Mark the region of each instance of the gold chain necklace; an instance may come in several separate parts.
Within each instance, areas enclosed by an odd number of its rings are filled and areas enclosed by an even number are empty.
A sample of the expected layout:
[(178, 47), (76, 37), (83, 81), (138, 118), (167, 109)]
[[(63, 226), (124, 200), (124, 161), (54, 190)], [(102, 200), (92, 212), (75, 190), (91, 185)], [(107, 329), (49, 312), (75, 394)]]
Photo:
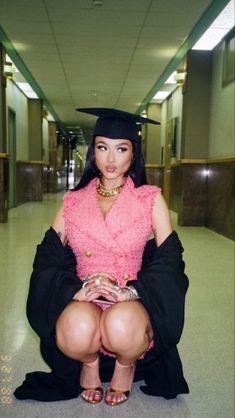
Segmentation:
[(101, 185), (100, 180), (97, 185), (97, 193), (101, 196), (107, 198), (113, 197), (120, 193), (121, 189), (123, 188), (123, 184), (114, 188), (110, 190), (106, 189), (105, 187)]

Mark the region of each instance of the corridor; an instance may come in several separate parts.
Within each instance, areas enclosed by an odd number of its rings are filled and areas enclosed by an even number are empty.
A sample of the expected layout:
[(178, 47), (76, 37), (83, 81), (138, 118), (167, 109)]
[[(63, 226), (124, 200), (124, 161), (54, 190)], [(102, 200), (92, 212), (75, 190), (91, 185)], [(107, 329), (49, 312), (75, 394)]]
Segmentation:
[(176, 225), (175, 213), (172, 213), (173, 222), (185, 249), (184, 257), (186, 264), (186, 272), (190, 280), (190, 285), (186, 302), (186, 317), (185, 326), (179, 349), (184, 368), (184, 373), (190, 387), (190, 394), (168, 401), (161, 398), (146, 396), (139, 389), (141, 382), (135, 383), (129, 402), (117, 407), (110, 407), (102, 403), (92, 406), (78, 398), (68, 401), (49, 403), (42, 403), (34, 401), (17, 401), (11, 392), (23, 381), (25, 373), (36, 370), (48, 370), (40, 356), (38, 338), (31, 329), (25, 316), (25, 305), (35, 248), (42, 238), (44, 233), (51, 223), (55, 213), (61, 202), (62, 194), (45, 194), (43, 202), (25, 203), (9, 211), (9, 223), (0, 224), (0, 250), (1, 270), (0, 291), (1, 295), (0, 316), (0, 418), (77, 418), (119, 418), (147, 417), (152, 418), (234, 418), (234, 402), (233, 398), (234, 388), (234, 322), (234, 242), (203, 227), (180, 227)]

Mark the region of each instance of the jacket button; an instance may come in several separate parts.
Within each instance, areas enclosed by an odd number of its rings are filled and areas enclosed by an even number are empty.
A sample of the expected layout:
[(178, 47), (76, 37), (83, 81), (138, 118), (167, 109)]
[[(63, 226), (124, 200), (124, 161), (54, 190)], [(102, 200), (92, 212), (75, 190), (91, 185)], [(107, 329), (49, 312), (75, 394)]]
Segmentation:
[(87, 250), (84, 252), (85, 256), (90, 257), (92, 254), (90, 250)]
[(123, 277), (124, 281), (125, 279), (126, 281), (130, 279), (130, 275), (128, 274), (124, 274)]

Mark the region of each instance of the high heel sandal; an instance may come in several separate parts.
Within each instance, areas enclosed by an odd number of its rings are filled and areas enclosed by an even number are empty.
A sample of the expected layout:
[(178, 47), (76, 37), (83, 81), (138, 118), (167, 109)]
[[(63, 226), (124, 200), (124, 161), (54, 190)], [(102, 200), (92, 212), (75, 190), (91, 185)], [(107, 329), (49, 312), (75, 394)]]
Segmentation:
[[(103, 397), (103, 388), (99, 386), (97, 387), (92, 387), (82, 388), (82, 392), (80, 394), (81, 398), (85, 401), (92, 404), (96, 404), (102, 401)], [(94, 392), (93, 397), (93, 398), (91, 401), (88, 397), (88, 399), (84, 396), (84, 392), (87, 392), (85, 391), (90, 391)], [(100, 393), (100, 398), (96, 400), (95, 397), (96, 394)]]
[[(114, 406), (119, 405), (127, 401), (130, 395), (131, 391), (131, 389), (126, 390), (124, 389), (118, 389), (114, 388), (109, 385), (108, 384), (105, 394), (105, 403), (110, 406)], [(116, 401), (112, 400), (112, 394), (115, 395), (115, 394), (122, 395), (122, 399)], [(135, 368), (136, 363), (135, 362), (131, 364), (126, 367), (130, 367), (131, 366), (134, 370)], [(111, 396), (111, 399), (109, 400), (108, 401), (107, 396)], [(134, 376), (133, 377), (134, 379)]]
[[(80, 395), (83, 400), (91, 404), (96, 404), (102, 401), (103, 397), (103, 389), (101, 386), (91, 387), (83, 387), (81, 386), (82, 391), (81, 391)], [(93, 392), (92, 399), (90, 399), (90, 394), (85, 392)], [(90, 363), (90, 364), (95, 363), (98, 358), (98, 363), (99, 363), (99, 359), (98, 357), (95, 361)], [(99, 395), (99, 398), (97, 399), (94, 398), (98, 395)]]
[[(115, 389), (110, 386), (108, 386), (105, 393), (105, 403), (110, 406), (114, 406), (119, 405), (127, 401), (129, 397), (131, 391), (129, 390), (127, 390)], [(116, 402), (111, 400), (109, 402), (107, 399), (107, 395), (111, 395), (114, 394), (120, 394), (124, 396), (125, 397), (121, 400)]]

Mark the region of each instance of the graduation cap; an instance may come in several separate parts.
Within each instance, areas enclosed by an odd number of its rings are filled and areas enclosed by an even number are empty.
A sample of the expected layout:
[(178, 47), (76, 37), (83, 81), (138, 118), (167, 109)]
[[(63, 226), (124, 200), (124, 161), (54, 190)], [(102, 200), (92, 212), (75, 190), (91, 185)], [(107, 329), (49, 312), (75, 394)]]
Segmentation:
[(94, 130), (94, 136), (101, 136), (114, 139), (128, 139), (138, 143), (140, 138), (139, 132), (140, 130), (140, 125), (145, 123), (149, 123), (157, 125), (161, 125), (157, 121), (124, 111), (116, 109), (108, 108), (77, 108), (76, 110), (80, 112), (90, 114), (98, 117)]

